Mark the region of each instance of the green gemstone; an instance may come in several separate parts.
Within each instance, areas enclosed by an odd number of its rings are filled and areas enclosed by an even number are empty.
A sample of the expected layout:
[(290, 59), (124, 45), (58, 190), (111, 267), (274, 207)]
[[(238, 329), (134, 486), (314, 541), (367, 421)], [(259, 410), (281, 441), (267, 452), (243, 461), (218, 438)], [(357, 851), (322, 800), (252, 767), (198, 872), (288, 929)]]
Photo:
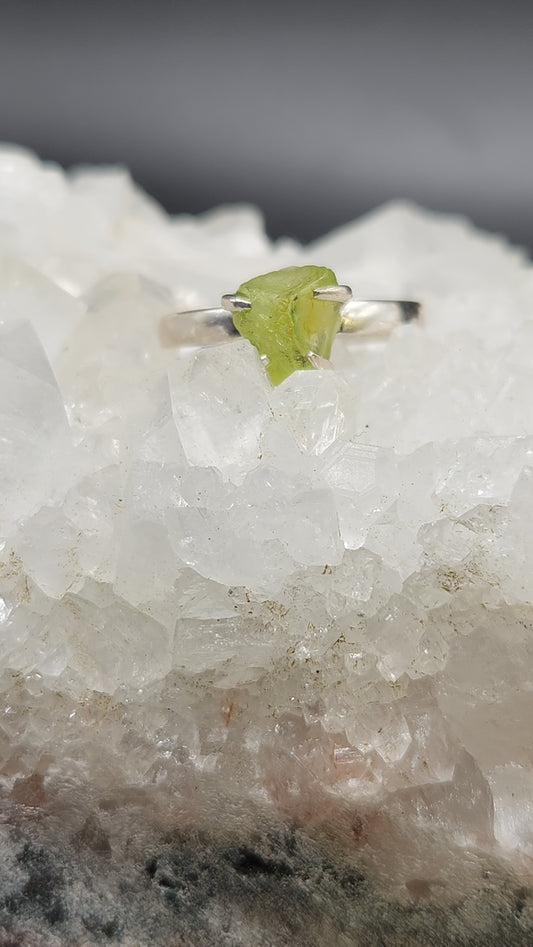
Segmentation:
[(286, 268), (256, 277), (242, 284), (235, 294), (251, 301), (251, 309), (234, 312), (233, 318), (236, 329), (256, 347), (261, 355), (266, 355), (268, 359), (267, 370), (273, 384), (277, 385), (296, 370), (313, 368), (307, 354), (311, 352), (329, 359), (333, 340), (340, 327), (340, 303), (315, 299), (312, 291), (320, 286), (337, 285), (337, 280), (332, 270), (322, 266), (303, 266)]

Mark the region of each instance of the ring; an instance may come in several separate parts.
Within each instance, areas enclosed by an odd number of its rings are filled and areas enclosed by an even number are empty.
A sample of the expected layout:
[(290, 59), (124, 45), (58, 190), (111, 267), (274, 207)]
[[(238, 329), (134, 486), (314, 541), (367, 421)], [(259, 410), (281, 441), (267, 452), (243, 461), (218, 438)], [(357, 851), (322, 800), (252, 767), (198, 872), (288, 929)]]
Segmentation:
[(418, 302), (400, 300), (354, 300), (350, 286), (338, 284), (332, 269), (319, 266), (302, 266), (285, 268), (253, 278), (242, 284), (235, 293), (222, 295), (221, 308), (202, 309), (170, 314), (163, 317), (159, 326), (162, 344), (205, 346), (239, 335), (249, 340), (257, 349), (264, 362), (271, 381), (277, 385), (296, 370), (328, 367), (333, 341), (337, 333), (358, 333), (375, 336), (390, 333), (396, 326), (419, 320), (422, 308)]

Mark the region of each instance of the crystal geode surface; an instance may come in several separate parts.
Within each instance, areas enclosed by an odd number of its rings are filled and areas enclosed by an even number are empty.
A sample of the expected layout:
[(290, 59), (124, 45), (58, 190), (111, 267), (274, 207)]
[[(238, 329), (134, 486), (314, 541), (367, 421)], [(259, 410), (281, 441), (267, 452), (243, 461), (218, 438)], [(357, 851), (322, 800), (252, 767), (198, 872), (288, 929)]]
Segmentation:
[[(397, 202), (306, 247), (267, 239), (255, 209), (229, 206), (198, 218), (169, 218), (118, 169), (84, 170), (69, 175), (17, 149), (0, 150), (0, 799), (0, 941), (7, 944), (324, 945), (528, 944), (532, 942), (533, 772), (533, 532), (533, 268), (524, 253), (464, 222)], [(244, 339), (201, 350), (180, 351), (160, 345), (158, 320), (171, 311), (206, 306), (260, 272), (306, 263), (328, 266), (362, 298), (420, 298), (426, 320), (400, 328), (384, 343), (338, 338), (332, 349), (333, 371), (298, 371), (273, 388), (256, 350)]]

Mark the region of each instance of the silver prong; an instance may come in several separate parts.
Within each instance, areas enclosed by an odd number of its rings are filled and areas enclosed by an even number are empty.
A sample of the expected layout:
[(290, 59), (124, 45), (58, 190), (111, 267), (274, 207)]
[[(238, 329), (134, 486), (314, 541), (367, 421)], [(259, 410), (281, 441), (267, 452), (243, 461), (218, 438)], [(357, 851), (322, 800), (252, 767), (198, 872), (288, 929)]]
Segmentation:
[(347, 285), (334, 285), (330, 286), (318, 287), (313, 291), (313, 295), (316, 299), (344, 303), (348, 301), (352, 298), (352, 289)]
[(311, 351), (307, 352), (307, 357), (315, 369), (328, 370), (333, 370), (333, 365), (331, 361)]
[(233, 294), (224, 294), (221, 298), (221, 306), (227, 311), (232, 313), (251, 309), (251, 304), (250, 300), (244, 298)]

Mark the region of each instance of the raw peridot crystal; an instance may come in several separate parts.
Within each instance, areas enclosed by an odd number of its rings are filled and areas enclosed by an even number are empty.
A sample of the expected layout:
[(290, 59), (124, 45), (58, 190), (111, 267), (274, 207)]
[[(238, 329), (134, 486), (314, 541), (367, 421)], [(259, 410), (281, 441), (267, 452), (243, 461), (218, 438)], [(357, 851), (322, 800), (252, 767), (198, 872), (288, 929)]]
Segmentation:
[(273, 384), (277, 385), (294, 371), (313, 367), (308, 355), (309, 351), (328, 359), (334, 338), (340, 326), (340, 303), (315, 299), (312, 291), (320, 286), (337, 285), (336, 277), (332, 270), (325, 267), (309, 266), (289, 267), (253, 278), (240, 286), (236, 294), (251, 301), (251, 309), (234, 312), (233, 318), (236, 329), (256, 347), (261, 355), (266, 355), (268, 359), (267, 370)]

